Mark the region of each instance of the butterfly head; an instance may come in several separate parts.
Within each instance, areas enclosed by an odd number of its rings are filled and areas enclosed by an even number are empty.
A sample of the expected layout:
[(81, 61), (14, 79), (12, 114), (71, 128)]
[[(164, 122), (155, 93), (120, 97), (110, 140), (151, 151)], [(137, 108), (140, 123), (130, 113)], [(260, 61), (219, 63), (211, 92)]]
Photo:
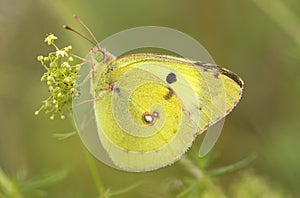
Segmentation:
[(105, 49), (99, 46), (99, 44), (98, 44), (92, 49), (91, 53), (92, 53), (93, 60), (97, 63), (95, 64), (100, 63), (101, 63), (105, 65), (107, 65), (112, 61), (116, 59), (116, 57)]

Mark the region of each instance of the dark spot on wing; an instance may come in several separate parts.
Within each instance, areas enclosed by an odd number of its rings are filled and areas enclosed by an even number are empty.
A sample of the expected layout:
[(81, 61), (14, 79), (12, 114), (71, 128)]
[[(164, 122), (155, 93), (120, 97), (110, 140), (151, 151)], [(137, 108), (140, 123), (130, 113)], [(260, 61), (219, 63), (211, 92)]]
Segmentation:
[(173, 73), (169, 73), (166, 78), (167, 83), (171, 84), (177, 81), (176, 75)]

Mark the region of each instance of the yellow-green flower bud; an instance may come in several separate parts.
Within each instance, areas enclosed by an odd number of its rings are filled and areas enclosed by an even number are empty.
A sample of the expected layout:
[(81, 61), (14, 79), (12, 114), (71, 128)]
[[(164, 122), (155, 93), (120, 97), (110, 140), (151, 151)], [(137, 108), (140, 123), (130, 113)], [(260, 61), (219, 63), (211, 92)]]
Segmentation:
[(51, 107), (52, 106), (47, 100), (44, 105), (44, 108), (47, 109)]
[(70, 83), (71, 79), (70, 77), (66, 77), (66, 79), (65, 77), (63, 81), (66, 83)]
[(41, 82), (42, 82), (46, 80), (46, 76), (44, 74), (41, 78)]
[(41, 61), (45, 58), (42, 56), (38, 56), (37, 59), (39, 61)]
[(51, 67), (57, 67), (57, 64), (54, 62), (52, 62), (48, 65)]
[(50, 60), (49, 57), (44, 57), (44, 61), (47, 62)]
[(69, 57), (68, 60), (69, 62), (73, 62), (74, 60), (74, 58), (73, 57)]

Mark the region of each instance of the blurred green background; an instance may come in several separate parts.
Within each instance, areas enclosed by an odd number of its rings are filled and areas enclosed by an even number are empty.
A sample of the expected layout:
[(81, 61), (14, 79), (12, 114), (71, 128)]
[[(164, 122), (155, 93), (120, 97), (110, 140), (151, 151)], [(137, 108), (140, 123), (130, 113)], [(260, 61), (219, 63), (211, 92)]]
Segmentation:
[[(41, 102), (47, 95), (47, 88), (40, 83), (40, 77), (44, 71), (36, 59), (37, 55), (48, 53), (49, 49), (43, 42), (46, 33), (52, 32), (59, 36), (58, 44), (62, 46), (72, 44), (75, 54), (84, 56), (91, 47), (87, 42), (75, 35), (62, 29), (63, 23), (82, 28), (72, 18), (73, 14), (79, 15), (93, 31), (99, 40), (125, 29), (147, 25), (164, 26), (176, 29), (190, 35), (204, 45), (218, 64), (225, 66), (240, 75), (245, 83), (245, 92), (240, 104), (226, 120), (222, 134), (212, 152), (219, 156), (211, 167), (218, 167), (231, 164), (255, 152), (259, 155), (257, 159), (247, 168), (268, 181), (271, 189), (280, 189), (293, 197), (300, 197), (300, 162), (299, 158), (300, 148), (300, 123), (299, 119), (300, 111), (299, 99), (300, 95), (300, 22), (300, 2), (296, 0), (287, 0), (283, 3), (277, 0), (216, 1), (192, 0), (188, 1), (170, 0), (128, 0), (120, 1), (88, 0), (84, 1), (74, 0), (59, 1), (9, 0), (0, 0), (0, 167), (7, 175), (14, 175), (21, 169), (28, 171), (28, 178), (34, 178), (53, 171), (67, 170), (69, 174), (63, 181), (46, 189), (47, 193), (46, 197), (97, 197), (97, 191), (89, 170), (83, 147), (78, 136), (61, 142), (53, 137), (53, 133), (74, 131), (71, 120), (60, 120), (50, 121), (46, 115), (35, 116), (34, 111), (40, 106)], [(179, 191), (184, 189), (180, 180), (190, 174), (179, 163), (157, 171), (146, 173), (128, 173), (116, 170), (97, 162), (98, 170), (105, 187), (115, 189), (143, 179), (143, 185), (131, 192), (118, 197), (172, 197), (172, 189)], [(222, 176), (217, 182), (226, 192), (230, 185), (239, 178), (242, 170)]]

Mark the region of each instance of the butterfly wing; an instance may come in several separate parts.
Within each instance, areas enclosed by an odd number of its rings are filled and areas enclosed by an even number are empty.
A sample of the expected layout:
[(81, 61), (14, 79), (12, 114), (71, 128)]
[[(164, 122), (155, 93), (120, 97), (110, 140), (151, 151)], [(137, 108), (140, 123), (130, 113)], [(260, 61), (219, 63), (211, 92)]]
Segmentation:
[[(152, 54), (134, 54), (117, 59), (110, 64), (106, 75), (98, 79), (96, 90), (102, 90), (108, 85), (112, 85), (113, 91), (104, 93), (94, 104), (96, 119), (100, 141), (108, 153), (114, 163), (122, 169), (130, 171), (144, 171), (153, 170), (175, 162), (184, 154), (191, 145), (195, 137), (230, 112), (238, 102), (241, 96), (243, 84), (239, 77), (226, 69), (220, 67), (171, 56), (164, 56)], [(149, 114), (150, 123), (143, 116)]]

